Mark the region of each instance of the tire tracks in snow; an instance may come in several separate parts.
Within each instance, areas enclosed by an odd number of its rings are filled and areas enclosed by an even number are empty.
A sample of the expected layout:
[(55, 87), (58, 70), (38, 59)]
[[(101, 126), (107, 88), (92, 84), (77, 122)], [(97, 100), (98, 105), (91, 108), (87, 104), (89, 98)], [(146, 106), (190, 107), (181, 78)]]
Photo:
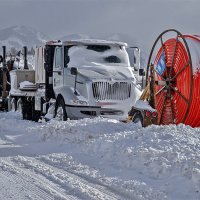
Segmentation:
[(41, 177), (41, 175), (50, 182), (57, 185), (57, 187), (64, 189), (68, 193), (77, 197), (77, 199), (86, 200), (90, 199), (99, 200), (118, 200), (133, 199), (131, 197), (111, 188), (108, 186), (104, 185), (97, 180), (98, 181), (91, 180), (91, 179), (87, 177), (83, 177), (83, 176), (73, 172), (72, 170), (63, 170), (63, 169), (40, 160), (36, 158), (30, 157), (25, 157), (19, 156), (21, 157), (14, 157), (11, 162), (16, 166), (16, 165), (21, 169), (25, 170), (28, 174), (30, 170), (31, 172), (32, 170), (33, 175), (38, 176), (38, 173)]
[[(17, 190), (12, 192), (18, 192), (20, 191), (16, 191), (19, 190), (23, 193), (27, 193), (24, 198), (26, 199), (49, 200), (78, 200), (75, 196), (67, 194), (65, 190), (58, 185), (50, 181), (40, 174), (36, 173), (31, 169), (27, 169), (15, 162), (9, 158), (5, 158), (0, 160), (0, 177), (7, 177), (8, 181), (20, 185), (14, 185), (14, 187), (17, 186)], [(23, 197), (17, 198), (16, 197), (13, 199), (20, 199)], [(11, 185), (9, 185), (8, 184), (9, 190)], [(17, 195), (16, 193), (14, 194)], [(13, 183), (12, 186), (13, 187)]]
[[(76, 178), (78, 177), (79, 178), (84, 181), (84, 180), (88, 183), (86, 184), (90, 184), (100, 191), (109, 195), (113, 196), (113, 195), (118, 199), (122, 200), (123, 199), (127, 199), (125, 200), (132, 199), (130, 200), (136, 199), (136, 197), (128, 192), (125, 191), (125, 188), (120, 188), (119, 185), (116, 189), (116, 185), (113, 185), (109, 180), (114, 179), (116, 178), (107, 178), (99, 174), (96, 170), (89, 168), (88, 167), (88, 166), (81, 165), (74, 162), (72, 162), (72, 164), (65, 161), (66, 162), (62, 163), (62, 159), (66, 160), (65, 159), (65, 157), (56, 157), (56, 162), (50, 159), (46, 159), (49, 157), (47, 156), (46, 158), (42, 156), (42, 157), (36, 159), (50, 166), (54, 165), (53, 166), (65, 172), (69, 173)], [(96, 174), (96, 176), (91, 175), (93, 174)], [(55, 159), (55, 157), (51, 157), (54, 159)], [(90, 171), (89, 175), (88, 172), (88, 171)], [(65, 164), (65, 166), (62, 165)], [(61, 160), (61, 164), (60, 162)], [(85, 171), (86, 169), (86, 173)]]
[[(34, 184), (35, 181), (29, 177), (29, 178), (27, 181), (24, 173), (22, 178), (20, 173), (20, 179), (19, 176), (19, 172), (9, 171), (1, 171), (0, 173), (0, 177), (5, 181), (1, 184), (1, 192), (0, 199), (13, 199), (11, 198), (18, 199), (36, 199), (40, 200), (44, 199), (49, 200), (53, 200), (54, 198), (49, 191), (47, 191), (42, 188), (37, 184)], [(5, 185), (3, 186), (4, 188), (2, 192), (2, 185)]]

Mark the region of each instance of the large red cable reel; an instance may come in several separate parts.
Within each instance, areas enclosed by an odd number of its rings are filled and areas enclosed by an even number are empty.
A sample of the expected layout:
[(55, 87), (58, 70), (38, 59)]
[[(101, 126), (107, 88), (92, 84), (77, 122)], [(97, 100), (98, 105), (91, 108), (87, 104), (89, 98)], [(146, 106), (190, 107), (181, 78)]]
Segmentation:
[[(155, 107), (158, 112), (158, 124), (163, 125), (184, 123), (193, 127), (200, 127), (200, 72), (199, 68), (200, 64), (200, 38), (197, 36), (183, 35), (178, 31), (173, 29), (169, 29), (161, 33), (156, 40), (151, 50), (148, 62), (146, 80), (148, 80), (150, 76), (150, 66), (154, 65), (153, 66), (154, 80), (154, 84), (150, 86), (153, 87), (150, 91), (154, 91)], [(197, 55), (191, 54), (191, 52)]]

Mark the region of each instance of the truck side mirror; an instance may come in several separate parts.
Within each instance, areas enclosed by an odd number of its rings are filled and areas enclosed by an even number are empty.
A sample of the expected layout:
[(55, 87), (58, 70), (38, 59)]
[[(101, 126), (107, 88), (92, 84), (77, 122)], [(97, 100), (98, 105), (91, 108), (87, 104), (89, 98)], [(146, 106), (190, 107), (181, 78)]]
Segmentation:
[(139, 76), (145, 76), (145, 71), (142, 67), (140, 70), (139, 68)]
[(73, 67), (71, 69), (71, 74), (73, 75), (77, 75), (77, 68)]
[(140, 68), (140, 49), (137, 47), (129, 47), (128, 49), (130, 50), (128, 51), (130, 55), (130, 61), (132, 56), (132, 63), (135, 71), (138, 71)]
[(136, 64), (137, 63), (135, 55), (134, 56), (134, 64)]

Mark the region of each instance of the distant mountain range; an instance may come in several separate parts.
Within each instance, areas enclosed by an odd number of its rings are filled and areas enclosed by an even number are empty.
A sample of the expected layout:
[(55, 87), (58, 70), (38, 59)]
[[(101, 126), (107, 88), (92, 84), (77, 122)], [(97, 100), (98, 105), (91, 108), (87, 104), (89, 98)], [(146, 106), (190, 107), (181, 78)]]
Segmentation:
[[(24, 26), (13, 26), (0, 30), (0, 47), (4, 45), (8, 48), (6, 49), (10, 49), (13, 47), (18, 50), (22, 48), (23, 46), (27, 46), (29, 48), (35, 47), (41, 45), (47, 41), (51, 39), (59, 39), (63, 41), (69, 40), (84, 39), (94, 38), (87, 35), (81, 34), (71, 34), (63, 36), (64, 37), (52, 38), (52, 37), (34, 29), (35, 28)], [(123, 34), (111, 34), (113, 35), (108, 35), (97, 39), (102, 39), (109, 40), (126, 42), (129, 46), (137, 46), (141, 48), (144, 53), (144, 49), (141, 45), (137, 40), (137, 39), (129, 35)], [(145, 61), (144, 57), (147, 57), (144, 55), (142, 55), (141, 63), (143, 64)]]
[(48, 36), (47, 36), (41, 32), (38, 31), (30, 27), (24, 26), (14, 26), (10, 27), (0, 30), (0, 46), (6, 45), (9, 50), (12, 47), (16, 47), (14, 48), (19, 49), (23, 47), (24, 46), (28, 46), (29, 48), (34, 47), (37, 45), (41, 45), (43, 43), (48, 40)]
[[(58, 39), (64, 41), (68, 40), (85, 39), (94, 38), (90, 36), (82, 34), (71, 34), (63, 36), (64, 37), (52, 38), (52, 37), (34, 29), (35, 28), (24, 26), (12, 26), (7, 28), (3, 29), (0, 30), (0, 43), (1, 47), (3, 45), (7, 46), (8, 49), (12, 47), (18, 48), (22, 48), (23, 46), (34, 47), (42, 44), (49, 40), (54, 39)], [(130, 44), (131, 40), (133, 43), (133, 39), (126, 35), (118, 34), (115, 34), (111, 35), (105, 36), (101, 38), (95, 38), (97, 39), (104, 39), (109, 40), (120, 41), (125, 42)]]

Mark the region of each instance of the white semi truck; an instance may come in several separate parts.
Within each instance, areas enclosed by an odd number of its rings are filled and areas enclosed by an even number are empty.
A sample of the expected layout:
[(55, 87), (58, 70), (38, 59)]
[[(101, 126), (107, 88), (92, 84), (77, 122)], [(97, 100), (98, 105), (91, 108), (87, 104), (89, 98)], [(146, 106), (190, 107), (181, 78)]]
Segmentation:
[[(42, 47), (36, 48), (35, 53), (35, 65), (33, 70), (27, 69), (18, 69), (10, 71), (11, 87), (9, 94), (9, 109), (17, 110), (21, 110), (23, 118), (36, 121), (42, 116), (59, 118), (60, 120), (88, 118), (99, 116), (124, 120), (127, 118), (128, 112), (139, 97), (140, 93), (134, 73), (134, 68), (130, 66), (129, 57), (126, 50), (127, 46), (125, 43), (101, 40), (76, 40), (67, 42), (55, 41), (48, 42)], [(139, 56), (135, 56), (135, 63), (139, 63)]]

